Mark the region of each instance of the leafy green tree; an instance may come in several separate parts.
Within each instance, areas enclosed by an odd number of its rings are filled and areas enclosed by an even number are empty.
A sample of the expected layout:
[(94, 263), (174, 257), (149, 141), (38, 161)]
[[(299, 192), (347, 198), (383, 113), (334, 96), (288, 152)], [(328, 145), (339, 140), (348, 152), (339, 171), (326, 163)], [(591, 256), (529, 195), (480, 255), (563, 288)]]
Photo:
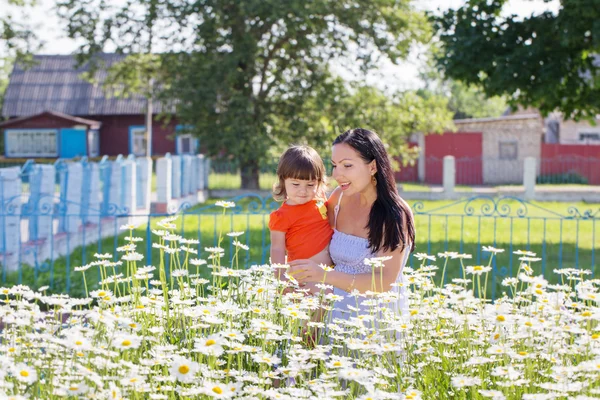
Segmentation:
[(330, 153), (332, 139), (349, 128), (364, 127), (376, 131), (382, 138), (390, 155), (395, 159), (401, 159), (405, 165), (413, 162), (418, 155), (418, 148), (409, 148), (408, 141), (411, 134), (416, 132), (439, 133), (451, 129), (452, 114), (447, 107), (447, 97), (433, 95), (426, 98), (413, 91), (409, 91), (387, 94), (374, 87), (359, 85), (349, 87), (347, 83), (338, 78), (331, 78), (319, 87), (319, 91), (304, 103), (302, 108), (290, 118), (283, 118), (276, 121), (275, 125), (279, 130), (292, 133), (283, 140), (278, 147), (279, 152), (290, 143), (305, 143), (317, 148), (322, 156)]
[(413, 44), (429, 40), (430, 26), (424, 15), (412, 8), (410, 0), (317, 0), (313, 1), (293, 0), (284, 2), (272, 0), (202, 0), (190, 3), (173, 0), (130, 0), (122, 7), (111, 7), (108, 0), (89, 0), (84, 3), (74, 0), (59, 1), (60, 11), (66, 22), (69, 36), (84, 41), (80, 53), (87, 56), (102, 50), (109, 44), (126, 53), (144, 53), (149, 39), (157, 49), (166, 50), (161, 56), (161, 64), (170, 80), (162, 85), (160, 96), (165, 100), (172, 100), (177, 108), (177, 116), (190, 125), (210, 154), (228, 153), (238, 159), (242, 167), (242, 187), (250, 189), (258, 188), (259, 164), (273, 145), (305, 133), (300, 124), (287, 124), (288, 130), (280, 130), (277, 121), (296, 119), (308, 103), (330, 83), (331, 76), (327, 67), (330, 60), (345, 57), (366, 71), (376, 65), (380, 57), (387, 57), (395, 62), (406, 57)]
[(26, 23), (18, 22), (25, 20), (21, 14), (25, 8), (30, 7), (35, 5), (35, 0), (7, 0), (4, 5), (10, 7), (9, 11), (0, 15), (0, 110), (2, 108), (5, 91), (8, 84), (9, 75), (14, 62), (18, 61), (26, 65), (31, 63), (31, 54), (39, 48), (40, 44), (36, 36), (30, 27)]
[(461, 8), (447, 11), (440, 17), (434, 19), (444, 51), (438, 56), (438, 64), (448, 77), (462, 82), (481, 86), (488, 96), (507, 96), (512, 106), (522, 105), (535, 107), (545, 114), (557, 110), (562, 111), (566, 117), (593, 118), (600, 113), (600, 63), (597, 55), (600, 51), (600, 8), (597, 0), (560, 0), (561, 6), (557, 14), (546, 12), (521, 19), (513, 15), (504, 17), (500, 14), (508, 0), (469, 0)]

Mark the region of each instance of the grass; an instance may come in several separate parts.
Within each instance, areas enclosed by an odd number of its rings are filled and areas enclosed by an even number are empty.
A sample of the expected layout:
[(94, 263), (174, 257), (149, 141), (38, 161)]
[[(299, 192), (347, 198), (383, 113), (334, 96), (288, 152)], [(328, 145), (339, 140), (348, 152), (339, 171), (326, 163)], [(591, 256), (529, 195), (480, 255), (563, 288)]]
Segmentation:
[[(514, 201), (498, 203), (499, 211), (509, 215), (505, 217), (482, 215), (490, 212), (484, 208), (492, 204), (479, 199), (471, 203), (444, 201), (426, 201), (414, 203), (416, 230), (416, 251), (431, 254), (449, 251), (472, 254), (474, 259), (466, 261), (467, 265), (486, 264), (490, 254), (480, 251), (484, 244), (507, 250), (498, 255), (494, 263), (498, 277), (497, 284), (506, 275), (514, 275), (519, 265), (518, 257), (510, 253), (517, 249), (533, 251), (543, 258), (542, 262), (534, 263), (537, 272), (550, 276), (553, 269), (566, 267), (597, 268), (599, 264), (600, 233), (598, 219), (600, 215), (600, 204), (527, 203), (527, 218), (518, 217), (517, 212), (521, 203)], [(247, 233), (237, 239), (251, 248), (241, 259), (246, 264), (268, 262), (269, 251), (268, 213), (279, 206), (270, 200), (264, 204), (255, 198), (245, 198), (237, 201), (236, 214), (229, 210), (223, 217), (221, 208), (202, 205), (186, 211), (178, 220), (179, 234), (185, 237), (199, 240), (201, 244), (195, 245), (199, 252), (199, 258), (206, 258), (204, 248), (218, 245), (219, 232), (242, 231)], [(70, 274), (72, 295), (83, 295), (82, 274), (73, 272), (73, 268), (94, 260), (93, 253), (116, 253), (114, 249), (125, 243), (125, 234), (118, 230), (123, 221), (116, 221), (112, 229), (119, 235), (74, 250), (70, 256), (58, 258), (50, 267), (53, 272), (36, 272), (34, 268), (24, 267), (22, 271), (22, 282), (33, 287), (38, 287), (51, 284), (55, 293), (66, 289), (66, 275)], [(159, 217), (154, 217), (134, 231), (134, 235), (144, 239), (138, 243), (138, 251), (144, 254), (143, 264), (157, 265), (159, 254), (157, 249), (148, 248), (149, 240), (157, 240), (150, 231), (155, 228)], [(561, 219), (559, 215), (568, 216), (569, 207), (596, 212), (596, 219)], [(225, 250), (225, 260), (231, 260), (234, 248), (229, 237), (225, 237), (221, 245)], [(446, 275), (450, 279), (462, 276), (458, 262), (453, 262)], [(89, 272), (88, 284), (97, 281), (97, 271)], [(7, 278), (8, 283), (18, 283), (19, 275), (14, 273)], [(498, 296), (500, 287), (494, 284), (490, 288), (491, 294)], [(473, 207), (473, 216), (466, 215), (468, 205)], [(413, 266), (416, 261), (412, 256), (409, 263)], [(510, 207), (510, 213), (505, 209), (501, 206)]]

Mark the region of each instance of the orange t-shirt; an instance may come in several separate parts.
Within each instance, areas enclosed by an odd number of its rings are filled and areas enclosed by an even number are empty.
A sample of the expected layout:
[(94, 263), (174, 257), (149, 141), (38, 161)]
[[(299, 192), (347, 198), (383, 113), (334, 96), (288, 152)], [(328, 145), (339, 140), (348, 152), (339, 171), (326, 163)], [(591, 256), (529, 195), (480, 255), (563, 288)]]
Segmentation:
[(277, 210), (271, 213), (269, 223), (269, 229), (273, 231), (278, 231), (285, 232), (285, 241), (288, 258), (288, 261), (299, 259), (307, 259), (321, 252), (329, 243), (334, 232), (328, 223), (326, 203), (313, 200), (301, 205), (288, 205), (285, 203)]

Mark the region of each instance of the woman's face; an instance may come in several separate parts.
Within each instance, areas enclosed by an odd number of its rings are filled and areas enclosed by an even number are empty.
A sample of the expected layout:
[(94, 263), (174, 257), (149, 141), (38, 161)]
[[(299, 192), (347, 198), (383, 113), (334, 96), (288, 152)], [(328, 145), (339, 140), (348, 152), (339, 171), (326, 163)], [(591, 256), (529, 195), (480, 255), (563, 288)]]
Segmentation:
[(333, 169), (332, 176), (338, 183), (342, 191), (349, 195), (362, 192), (372, 186), (372, 176), (376, 171), (375, 161), (367, 163), (361, 158), (359, 153), (350, 146), (344, 143), (340, 143), (332, 146), (332, 163)]

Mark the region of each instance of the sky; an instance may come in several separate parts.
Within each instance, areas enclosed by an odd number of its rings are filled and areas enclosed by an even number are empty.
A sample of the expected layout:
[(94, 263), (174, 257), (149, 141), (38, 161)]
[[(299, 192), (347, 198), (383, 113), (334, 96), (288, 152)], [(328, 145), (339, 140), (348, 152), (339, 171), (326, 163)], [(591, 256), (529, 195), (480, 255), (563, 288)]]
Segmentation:
[[(400, 65), (394, 65), (391, 61), (382, 59), (378, 70), (372, 71), (365, 77), (354, 71), (334, 65), (334, 69), (345, 79), (365, 79), (367, 83), (393, 90), (414, 89), (421, 86), (422, 82), (418, 78), (419, 69), (422, 65), (424, 48), (415, 48), (407, 60), (403, 61)], [(70, 54), (77, 50), (77, 42), (64, 36), (64, 28), (53, 10), (54, 0), (37, 0), (37, 6), (27, 10), (26, 15), (20, 18), (26, 18), (45, 43), (39, 54)], [(560, 6), (559, 0), (552, 0), (548, 2), (541, 0), (508, 0), (508, 4), (505, 8), (505, 13), (517, 15), (521, 17), (528, 16), (534, 13), (538, 14), (547, 10), (557, 13)], [(420, 9), (435, 12), (443, 11), (452, 8), (459, 8), (466, 0), (414, 0), (415, 6)], [(0, 0), (0, 15), (11, 11), (6, 4), (7, 0)], [(0, 53), (4, 50), (0, 46)]]

